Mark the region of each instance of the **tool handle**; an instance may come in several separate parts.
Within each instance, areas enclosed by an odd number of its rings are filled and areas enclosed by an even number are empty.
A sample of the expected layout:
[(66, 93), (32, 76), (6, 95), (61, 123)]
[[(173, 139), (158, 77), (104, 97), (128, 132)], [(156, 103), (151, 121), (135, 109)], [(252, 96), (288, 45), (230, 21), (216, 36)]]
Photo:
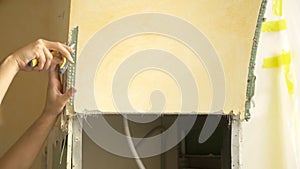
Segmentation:
[[(37, 59), (33, 59), (26, 64), (30, 67), (34, 67), (38, 64), (38, 60)], [(57, 57), (61, 55), (59, 52), (55, 51), (51, 51), (53, 50), (50, 51), (53, 56), (53, 57)]]
[[(63, 61), (61, 65), (60, 64), (60, 68), (59, 73), (62, 74), (65, 72), (68, 66), (68, 62), (69, 63), (67, 59), (65, 58), (67, 57), (62, 56), (62, 61)], [(27, 63), (28, 66), (33, 68), (34, 67), (38, 64), (38, 60), (37, 59), (33, 59)], [(61, 55), (59, 52), (55, 51), (51, 51), (51, 54), (55, 57), (57, 57)]]
[(38, 64), (38, 60), (36, 59), (32, 59), (31, 61), (26, 64), (30, 67), (34, 67)]

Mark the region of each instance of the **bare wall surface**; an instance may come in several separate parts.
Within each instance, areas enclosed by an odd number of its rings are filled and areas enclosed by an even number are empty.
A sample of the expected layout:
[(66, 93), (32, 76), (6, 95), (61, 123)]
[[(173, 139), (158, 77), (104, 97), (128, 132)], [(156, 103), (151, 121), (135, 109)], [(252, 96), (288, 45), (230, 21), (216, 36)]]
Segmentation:
[[(64, 42), (67, 40), (68, 32), (68, 17), (69, 13), (68, 8), (69, 1), (64, 1), (56, 0), (52, 1), (40, 0), (30, 0), (26, 1), (14, 0), (0, 0), (0, 21), (1, 25), (0, 32), (0, 58), (1, 60), (20, 47), (39, 38)], [(8, 150), (33, 122), (40, 114), (44, 105), (47, 82), (47, 73), (34, 73), (20, 72), (15, 78), (6, 95), (0, 108), (0, 157)], [(32, 169), (41, 169), (41, 152), (32, 167)]]
[[(199, 106), (192, 111), (209, 113), (214, 91), (209, 81), (211, 77), (207, 72), (203, 63), (194, 52), (181, 42), (168, 37), (155, 34), (145, 34), (122, 39), (111, 47), (104, 56), (100, 54), (100, 50), (114, 37), (130, 28), (125, 24), (121, 26), (119, 30), (112, 32), (110, 37), (101, 36), (97, 42), (103, 41), (103, 45), (97, 47), (95, 51), (85, 49), (96, 35), (97, 31), (101, 32), (109, 24), (121, 18), (144, 13), (160, 13), (174, 16), (183, 20), (193, 25), (206, 36), (219, 56), (222, 63), (225, 75), (226, 91), (226, 98), (224, 112), (228, 113), (233, 110), (235, 113), (244, 112), (248, 67), (253, 37), (261, 0), (224, 1), (216, 0), (191, 0), (187, 1), (175, 0), (155, 0), (151, 1), (131, 0), (112, 0), (108, 1), (104, 0), (93, 0), (88, 2), (84, 1), (72, 1), (71, 6), (70, 23), (70, 27), (79, 26), (79, 62), (77, 66), (76, 86), (78, 91), (75, 97), (75, 103), (76, 111), (81, 111), (85, 109), (96, 109), (106, 112), (117, 112), (116, 106), (114, 98), (112, 84), (118, 68), (132, 55), (143, 50), (152, 49), (159, 49), (169, 52), (178, 58), (182, 63), (188, 67), (198, 88)], [(157, 90), (163, 92), (166, 102), (164, 112), (180, 112), (182, 87), (178, 84), (178, 80), (166, 72), (155, 69), (139, 71), (132, 78), (128, 90), (128, 97), (137, 112), (146, 112), (150, 110), (152, 106), (150, 102), (151, 92)], [(96, 70), (89, 71), (92, 64), (98, 64)], [(153, 21), (144, 19), (145, 26)], [(162, 23), (155, 26), (167, 26)], [(96, 43), (88, 47), (100, 45)], [(178, 29), (184, 30), (185, 25)], [(95, 104), (90, 104), (94, 100)], [(181, 32), (187, 34), (190, 32)]]

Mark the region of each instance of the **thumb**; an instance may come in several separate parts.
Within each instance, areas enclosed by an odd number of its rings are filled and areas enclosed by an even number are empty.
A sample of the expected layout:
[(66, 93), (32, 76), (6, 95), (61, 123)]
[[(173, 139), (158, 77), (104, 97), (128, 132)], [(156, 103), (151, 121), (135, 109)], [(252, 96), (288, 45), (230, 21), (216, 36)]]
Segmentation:
[(72, 87), (66, 91), (62, 96), (63, 103), (66, 104), (71, 97), (76, 93), (76, 89)]

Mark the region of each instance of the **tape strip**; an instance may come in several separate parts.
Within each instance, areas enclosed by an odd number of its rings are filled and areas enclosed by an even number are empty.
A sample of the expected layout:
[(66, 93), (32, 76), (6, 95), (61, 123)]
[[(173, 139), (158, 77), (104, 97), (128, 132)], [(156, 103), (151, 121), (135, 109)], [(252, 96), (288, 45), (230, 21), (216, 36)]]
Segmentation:
[(275, 14), (277, 16), (282, 16), (282, 0), (273, 0), (273, 4), (272, 9), (273, 14)]
[(285, 79), (289, 94), (293, 94), (294, 92), (294, 83), (295, 85), (294, 81), (295, 82), (293, 74), (290, 70), (290, 65), (285, 65), (284, 70)]
[(279, 67), (283, 65), (289, 65), (291, 62), (291, 57), (290, 52), (287, 52), (283, 50), (282, 54), (274, 56), (270, 58), (265, 58), (263, 64), (263, 68), (275, 68)]
[(283, 19), (281, 20), (274, 21), (264, 22), (262, 25), (262, 30), (260, 31), (265, 32), (278, 32), (282, 30), (285, 30), (287, 28), (286, 21), (287, 20)]
[(265, 58), (263, 64), (263, 68), (277, 68), (283, 66), (284, 66), (284, 73), (285, 79), (289, 94), (293, 94), (294, 92), (294, 78), (293, 74), (290, 70), (291, 59), (291, 55), (290, 52), (287, 52), (283, 50), (282, 54), (274, 56), (274, 57), (269, 58)]

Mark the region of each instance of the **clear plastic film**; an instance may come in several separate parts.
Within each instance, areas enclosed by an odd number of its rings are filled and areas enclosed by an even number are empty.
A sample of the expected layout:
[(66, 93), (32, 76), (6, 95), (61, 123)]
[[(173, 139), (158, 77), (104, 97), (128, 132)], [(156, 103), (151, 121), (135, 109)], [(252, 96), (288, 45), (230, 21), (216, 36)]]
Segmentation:
[(299, 98), (300, 96), (299, 86), (300, 76), (300, 34), (299, 29), (300, 25), (300, 21), (298, 17), (300, 13), (300, 1), (296, 0), (268, 0), (267, 9), (258, 47), (255, 72), (256, 78), (256, 85), (253, 100), (256, 106), (251, 109), (251, 118), (249, 122), (243, 123), (242, 158), (242, 169), (262, 168), (285, 169), (300, 169), (300, 124)]

